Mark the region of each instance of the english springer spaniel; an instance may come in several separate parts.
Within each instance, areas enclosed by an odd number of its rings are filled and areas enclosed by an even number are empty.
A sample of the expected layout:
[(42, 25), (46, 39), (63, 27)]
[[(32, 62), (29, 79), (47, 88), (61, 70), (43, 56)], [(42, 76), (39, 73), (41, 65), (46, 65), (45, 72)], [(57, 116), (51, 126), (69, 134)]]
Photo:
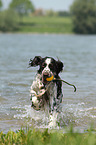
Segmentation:
[(54, 116), (54, 113), (57, 114), (57, 112), (60, 112), (60, 105), (62, 101), (63, 94), (62, 93), (62, 82), (58, 79), (60, 79), (59, 74), (63, 69), (63, 64), (60, 60), (56, 61), (54, 58), (50, 57), (46, 57), (42, 58), (41, 56), (35, 56), (35, 58), (34, 59), (30, 59), (29, 63), (29, 67), (34, 67), (39, 65), (39, 71), (38, 69), (36, 77), (32, 84), (31, 88), (30, 95), (32, 102), (32, 107), (36, 110), (47, 110), (50, 115), (50, 121), (52, 121), (52, 116)]

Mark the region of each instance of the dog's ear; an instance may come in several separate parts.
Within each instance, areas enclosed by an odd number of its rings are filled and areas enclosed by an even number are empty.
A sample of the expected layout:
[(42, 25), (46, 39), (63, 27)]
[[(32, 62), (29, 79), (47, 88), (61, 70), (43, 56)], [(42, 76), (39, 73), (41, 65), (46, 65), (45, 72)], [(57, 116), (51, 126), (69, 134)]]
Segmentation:
[(62, 62), (59, 60), (57, 61), (56, 62), (56, 71), (58, 75), (61, 71), (62, 71), (64, 66)]
[(40, 65), (42, 58), (41, 56), (34, 56), (36, 57), (32, 60), (31, 58), (29, 62), (29, 67), (36, 66)]

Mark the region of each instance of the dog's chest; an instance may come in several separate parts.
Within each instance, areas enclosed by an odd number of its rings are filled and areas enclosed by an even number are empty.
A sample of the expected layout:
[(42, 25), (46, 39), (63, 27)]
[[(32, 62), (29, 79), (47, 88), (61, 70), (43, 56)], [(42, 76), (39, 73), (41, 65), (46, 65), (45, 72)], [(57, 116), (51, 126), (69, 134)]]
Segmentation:
[(43, 84), (41, 80), (41, 76), (38, 74), (35, 81), (33, 81), (33, 83), (31, 87), (31, 92), (29, 93), (31, 93), (33, 97), (32, 98), (33, 104), (36, 104), (37, 106), (37, 108), (41, 108), (45, 109), (50, 106), (53, 106), (54, 102), (55, 101), (57, 96), (56, 97), (57, 91), (57, 87), (55, 82), (52, 82), (48, 83), (45, 87)]

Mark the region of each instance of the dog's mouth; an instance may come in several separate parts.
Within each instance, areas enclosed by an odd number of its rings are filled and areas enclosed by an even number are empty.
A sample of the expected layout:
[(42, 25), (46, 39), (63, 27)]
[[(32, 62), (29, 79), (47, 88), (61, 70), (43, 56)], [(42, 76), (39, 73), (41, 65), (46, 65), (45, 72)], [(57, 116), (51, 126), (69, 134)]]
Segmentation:
[(54, 77), (53, 73), (44, 72), (42, 75), (42, 81), (44, 84), (48, 84), (47, 83), (52, 81), (54, 78)]

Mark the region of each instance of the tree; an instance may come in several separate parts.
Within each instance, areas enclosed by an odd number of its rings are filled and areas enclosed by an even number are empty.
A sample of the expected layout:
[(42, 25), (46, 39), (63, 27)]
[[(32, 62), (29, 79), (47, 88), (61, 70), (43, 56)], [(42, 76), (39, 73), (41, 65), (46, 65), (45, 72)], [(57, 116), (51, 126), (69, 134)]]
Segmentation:
[(23, 14), (27, 14), (31, 12), (34, 12), (35, 9), (34, 6), (30, 0), (12, 0), (12, 2), (10, 4), (10, 8), (16, 11), (17, 12), (22, 15)]
[(96, 34), (96, 0), (75, 0), (71, 7), (71, 11), (73, 15), (73, 28), (74, 32), (81, 34)]
[(3, 5), (1, 0), (0, 1), (0, 11)]
[(19, 17), (17, 13), (15, 11), (11, 10), (7, 10), (0, 13), (0, 31), (4, 32), (15, 31), (19, 29)]

